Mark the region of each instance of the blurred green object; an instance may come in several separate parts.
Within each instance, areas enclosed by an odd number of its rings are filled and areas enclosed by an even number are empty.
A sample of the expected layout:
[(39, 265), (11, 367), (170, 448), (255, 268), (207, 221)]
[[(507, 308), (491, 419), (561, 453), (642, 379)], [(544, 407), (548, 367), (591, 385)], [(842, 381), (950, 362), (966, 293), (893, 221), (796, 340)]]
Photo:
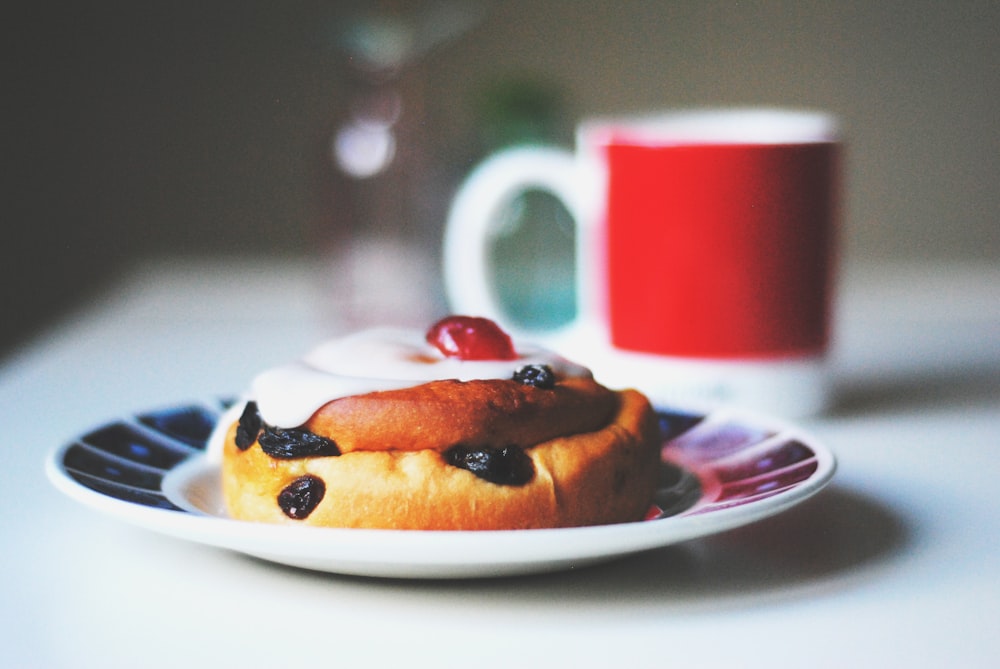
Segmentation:
[(540, 143), (548, 144), (564, 142), (568, 126), (564, 118), (562, 97), (553, 85), (528, 77), (518, 77), (504, 80), (487, 88), (482, 95), (478, 105), (479, 126), (484, 150), (489, 153), (514, 145)]
[[(496, 277), (497, 296), (511, 322), (519, 326), (545, 330), (554, 329), (572, 320), (576, 313), (575, 268), (575, 227), (569, 213), (559, 200), (546, 192), (535, 190), (518, 195), (500, 215), (492, 256)], [(567, 145), (570, 125), (566, 122), (561, 95), (554, 86), (528, 77), (516, 77), (505, 80), (487, 90), (479, 106), (481, 141), (487, 155), (507, 147), (526, 144)]]
[(502, 215), (501, 225), (493, 249), (493, 261), (496, 269), (498, 297), (512, 322), (520, 326), (546, 330), (554, 329), (572, 320), (576, 314), (575, 267), (575, 227), (569, 213), (558, 199), (545, 191), (528, 191), (516, 197)]

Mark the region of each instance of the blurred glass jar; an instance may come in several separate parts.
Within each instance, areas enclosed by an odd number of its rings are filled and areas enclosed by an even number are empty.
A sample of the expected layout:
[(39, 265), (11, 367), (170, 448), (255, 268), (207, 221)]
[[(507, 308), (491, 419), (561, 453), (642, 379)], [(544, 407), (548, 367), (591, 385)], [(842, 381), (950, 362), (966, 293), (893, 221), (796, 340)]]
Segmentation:
[(469, 0), (392, 0), (350, 4), (337, 10), (333, 39), (344, 70), (343, 94), (327, 152), (333, 172), (329, 184), (330, 214), (329, 229), (323, 231), (324, 258), (323, 313), (326, 329), (343, 331), (378, 325), (422, 326), (446, 310), (441, 283), (440, 248), (443, 223), (459, 166), (436, 141), (429, 106), (439, 102), (427, 89), (427, 54), (448, 45), (480, 23), (487, 14), (488, 2)]

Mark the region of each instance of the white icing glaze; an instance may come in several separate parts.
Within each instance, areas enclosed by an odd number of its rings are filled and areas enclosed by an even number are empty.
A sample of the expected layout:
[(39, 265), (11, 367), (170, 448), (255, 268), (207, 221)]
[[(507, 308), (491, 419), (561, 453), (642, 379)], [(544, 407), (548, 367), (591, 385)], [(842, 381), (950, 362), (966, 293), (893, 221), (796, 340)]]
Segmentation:
[(434, 347), (426, 343), (422, 334), (416, 331), (382, 328), (361, 332), (322, 343), (298, 361), (265, 371), (254, 379), (247, 399), (255, 399), (264, 422), (279, 427), (293, 427), (303, 424), (316, 410), (333, 399), (377, 391), (403, 388), (435, 380), (510, 379), (516, 370), (528, 364), (547, 364), (560, 376), (591, 377), (590, 370), (543, 349), (517, 344), (518, 357), (513, 360), (468, 361), (445, 357)]

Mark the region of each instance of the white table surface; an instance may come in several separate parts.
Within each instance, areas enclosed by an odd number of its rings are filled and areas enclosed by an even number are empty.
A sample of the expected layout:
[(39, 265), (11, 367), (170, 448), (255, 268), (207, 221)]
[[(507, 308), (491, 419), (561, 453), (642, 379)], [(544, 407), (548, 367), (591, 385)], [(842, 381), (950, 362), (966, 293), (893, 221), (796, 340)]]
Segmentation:
[(267, 261), (213, 264), (179, 260), (137, 268), (96, 301), (4, 361), (0, 373), (0, 483), (3, 583), (0, 593), (0, 667), (178, 667), (457, 666), (1000, 667), (1000, 507), (998, 499), (1000, 427), (1000, 269), (986, 266), (911, 266), (847, 270), (840, 304), (834, 365), (842, 407), (828, 416), (800, 422), (836, 452), (840, 468), (831, 486), (799, 508), (746, 528), (592, 568), (551, 575), (480, 581), (401, 581), (352, 578), (297, 570), (166, 537), (107, 518), (62, 496), (43, 477), (45, 454), (89, 428), (128, 413), (241, 390), (259, 368), (294, 357), (329, 332), (313, 267)]

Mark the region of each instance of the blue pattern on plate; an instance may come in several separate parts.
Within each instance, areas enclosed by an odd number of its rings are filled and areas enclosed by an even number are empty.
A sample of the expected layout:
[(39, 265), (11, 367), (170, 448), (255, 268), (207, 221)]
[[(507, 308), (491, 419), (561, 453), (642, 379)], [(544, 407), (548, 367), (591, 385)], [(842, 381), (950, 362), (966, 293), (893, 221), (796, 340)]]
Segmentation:
[(61, 458), (61, 465), (74, 480), (87, 488), (116, 499), (149, 507), (182, 511), (164, 497), (161, 486), (164, 475), (191, 456), (205, 450), (209, 436), (221, 412), (228, 406), (228, 401), (212, 405), (193, 405), (146, 412), (135, 417), (135, 421), (117, 421), (89, 432), (67, 447)]

